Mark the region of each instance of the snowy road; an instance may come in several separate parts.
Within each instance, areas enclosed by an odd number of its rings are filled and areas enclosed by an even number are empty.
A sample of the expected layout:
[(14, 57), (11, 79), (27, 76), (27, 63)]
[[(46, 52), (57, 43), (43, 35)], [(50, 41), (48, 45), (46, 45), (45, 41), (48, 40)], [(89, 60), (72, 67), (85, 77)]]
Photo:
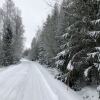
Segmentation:
[(12, 66), (8, 68), (5, 71), (1, 72), (0, 73), (0, 100), (81, 100), (76, 94), (76, 93), (66, 87), (65, 85), (53, 78), (53, 76), (48, 73), (48, 71), (39, 64), (35, 62), (27, 61), (22, 61), (22, 63), (17, 65)]

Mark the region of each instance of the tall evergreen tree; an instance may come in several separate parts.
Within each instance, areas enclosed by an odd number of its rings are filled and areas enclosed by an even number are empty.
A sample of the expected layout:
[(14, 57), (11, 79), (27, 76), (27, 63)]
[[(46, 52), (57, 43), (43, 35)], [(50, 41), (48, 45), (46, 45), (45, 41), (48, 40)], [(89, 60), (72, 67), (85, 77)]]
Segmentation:
[(19, 11), (20, 12), (15, 6), (12, 0), (7, 0), (4, 5), (3, 10), (4, 14), (3, 21), (3, 30), (2, 45), (2, 54), (1, 52), (2, 58), (2, 65), (3, 65), (7, 66), (15, 63), (19, 61), (21, 57), (23, 45), (23, 34), (24, 30), (23, 29), (22, 20), (20, 16), (20, 15)]
[[(62, 29), (62, 33), (61, 37), (63, 46), (61, 44), (62, 50), (61, 52), (57, 54), (56, 59), (56, 64), (58, 68), (64, 72), (67, 72), (68, 74), (66, 77), (68, 76), (70, 78), (67, 78), (70, 84), (68, 85), (72, 86), (78, 84), (76, 85), (82, 84), (79, 82), (83, 82), (87, 81), (91, 83), (94, 82), (94, 79), (96, 80), (95, 82), (98, 83), (99, 74), (97, 65), (99, 65), (99, 53), (97, 49), (94, 48), (98, 46), (99, 46), (98, 39), (99, 41), (99, 18), (98, 20), (99, 12), (99, 4), (100, 2), (98, 1), (86, 0), (88, 1), (82, 0), (70, 0), (66, 1), (66, 6), (65, 3), (62, 3), (62, 7), (66, 16), (65, 21), (62, 23), (66, 22), (65, 27), (67, 28), (64, 28), (63, 24), (61, 25)], [(89, 77), (84, 74), (88, 69)], [(64, 0), (63, 2), (65, 2)], [(59, 29), (61, 29), (60, 27)], [(65, 35), (64, 33), (65, 31)], [(94, 55), (96, 56), (93, 56)]]
[(15, 62), (15, 63), (19, 61), (21, 59), (24, 46), (23, 45), (23, 38), (24, 40), (23, 36), (24, 30), (22, 22), (22, 18), (21, 17), (20, 12), (16, 7), (16, 13), (15, 14), (14, 21), (15, 25), (14, 23), (14, 28), (13, 41), (12, 46), (13, 44), (14, 54), (14, 58), (13, 58)]
[(2, 45), (2, 65), (6, 66), (12, 64), (13, 62), (12, 48), (12, 42), (13, 34), (12, 36), (13, 33), (11, 28), (10, 23), (8, 20), (7, 23), (4, 23), (4, 27), (5, 27), (3, 32), (4, 32), (3, 36)]
[[(59, 11), (57, 6), (56, 4), (53, 10), (52, 15), (48, 15), (48, 17), (42, 29), (40, 37), (37, 40), (39, 45), (38, 48), (38, 58), (40, 61), (45, 63), (48, 62), (47, 64), (51, 66), (55, 66), (62, 71), (65, 75), (66, 76), (62, 77), (68, 80), (63, 80), (71, 87), (75, 87), (80, 85), (81, 87), (82, 83), (94, 84), (98, 84), (99, 82), (99, 73), (100, 67), (99, 69), (100, 63), (100, 24), (100, 1), (98, 0), (63, 0)], [(54, 65), (54, 61), (55, 59), (55, 63)]]
[(34, 61), (37, 60), (38, 60), (38, 52), (39, 54), (38, 49), (38, 42), (36, 38), (33, 38), (31, 46), (31, 50), (29, 56), (30, 60)]
[[(95, 2), (91, 0), (83, 1), (85, 0), (77, 0), (79, 1), (73, 0), (73, 4), (74, 5), (70, 6), (71, 15), (72, 13), (76, 18), (77, 16), (77, 18), (74, 23), (69, 26), (66, 30), (70, 37), (68, 43), (68, 51), (69, 57), (71, 64), (70, 62), (70, 66), (67, 67), (70, 72), (70, 79), (72, 79), (71, 81), (75, 82), (72, 84), (77, 84), (75, 83), (81, 84), (78, 82), (85, 82), (83, 81), (84, 79), (84, 71), (90, 68), (91, 70), (95, 69), (94, 72), (95, 73), (96, 68), (94, 64), (95, 62), (96, 64), (96, 60), (94, 60), (96, 56), (94, 58), (92, 55), (90, 56), (87, 55), (91, 53), (98, 52), (95, 49), (97, 43), (97, 39), (96, 39), (92, 37), (88, 34), (90, 30), (95, 30), (94, 25), (91, 25), (91, 21), (95, 19), (97, 19), (97, 17), (96, 17), (98, 13), (99, 5), (98, 7), (99, 3), (100, 2)], [(92, 79), (88, 77), (88, 78), (90, 82), (90, 83), (95, 81), (94, 80), (90, 80)], [(96, 83), (98, 80), (98, 76), (96, 79)], [(98, 71), (96, 75), (98, 74), (99, 76)], [(71, 69), (69, 68), (71, 65)], [(96, 5), (96, 9), (95, 7)]]

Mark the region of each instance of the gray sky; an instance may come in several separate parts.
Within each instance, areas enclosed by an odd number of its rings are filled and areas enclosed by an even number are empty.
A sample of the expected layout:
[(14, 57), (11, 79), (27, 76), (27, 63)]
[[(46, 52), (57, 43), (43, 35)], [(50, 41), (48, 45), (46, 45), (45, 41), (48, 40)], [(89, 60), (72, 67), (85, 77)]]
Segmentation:
[(38, 28), (39, 25), (40, 27), (45, 20), (47, 16), (51, 11), (52, 7), (48, 6), (45, 1), (46, 0), (14, 0), (16, 6), (20, 8), (18, 9), (20, 9), (22, 13), (23, 23), (25, 27), (25, 33), (24, 33), (26, 40), (25, 39), (25, 44), (26, 48), (29, 48), (31, 44), (32, 39), (35, 35), (36, 32)]

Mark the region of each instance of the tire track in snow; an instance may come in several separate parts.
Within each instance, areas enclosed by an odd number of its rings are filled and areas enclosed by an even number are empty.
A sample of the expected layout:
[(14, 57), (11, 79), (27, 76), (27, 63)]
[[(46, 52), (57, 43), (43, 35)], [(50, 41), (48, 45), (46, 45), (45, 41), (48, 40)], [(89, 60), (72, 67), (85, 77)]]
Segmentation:
[(41, 72), (38, 67), (37, 68), (35, 64), (34, 66), (35, 68), (40, 75), (40, 76), (42, 79), (46, 87), (49, 91), (52, 97), (52, 100), (59, 100), (58, 97), (53, 91), (46, 80), (44, 76)]

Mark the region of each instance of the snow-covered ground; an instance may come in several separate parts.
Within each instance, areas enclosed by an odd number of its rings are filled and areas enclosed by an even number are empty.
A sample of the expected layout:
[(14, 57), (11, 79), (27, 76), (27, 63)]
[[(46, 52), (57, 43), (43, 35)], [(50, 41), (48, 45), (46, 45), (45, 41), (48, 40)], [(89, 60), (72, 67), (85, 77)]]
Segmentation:
[[(85, 87), (80, 91), (75, 92), (78, 93), (76, 94), (80, 96), (82, 100), (100, 100), (99, 98), (99, 94), (98, 89), (100, 92), (100, 85), (98, 88), (95, 86), (87, 86), (89, 87)], [(55, 68), (47, 68), (47, 69), (53, 76), (54, 77), (60, 73), (62, 72), (58, 72), (60, 71)], [(86, 72), (85, 76), (87, 74)]]
[(22, 60), (20, 64), (11, 66), (0, 73), (0, 100), (81, 100), (81, 99), (76, 93), (59, 81), (53, 78), (53, 76), (44, 68), (38, 63), (37, 62), (33, 62), (25, 60)]
[[(100, 100), (99, 98), (99, 94), (98, 89), (100, 92), (100, 85), (98, 88), (95, 86), (87, 86), (89, 87), (85, 87), (80, 91), (75, 92), (78, 93), (76, 94), (80, 96), (82, 100)], [(62, 72), (60, 72), (60, 71), (55, 68), (47, 68), (47, 69), (53, 76), (54, 77)], [(87, 75), (88, 68), (84, 74)]]
[(49, 73), (55, 77), (57, 75), (61, 73), (58, 69), (54, 68), (51, 68), (45, 67), (47, 71), (48, 69)]
[(96, 87), (86, 87), (81, 90), (82, 91), (77, 92), (82, 98), (84, 100), (100, 100), (98, 97), (99, 97)]
[(4, 71), (4, 70), (8, 68), (2, 67), (0, 69), (0, 72)]

